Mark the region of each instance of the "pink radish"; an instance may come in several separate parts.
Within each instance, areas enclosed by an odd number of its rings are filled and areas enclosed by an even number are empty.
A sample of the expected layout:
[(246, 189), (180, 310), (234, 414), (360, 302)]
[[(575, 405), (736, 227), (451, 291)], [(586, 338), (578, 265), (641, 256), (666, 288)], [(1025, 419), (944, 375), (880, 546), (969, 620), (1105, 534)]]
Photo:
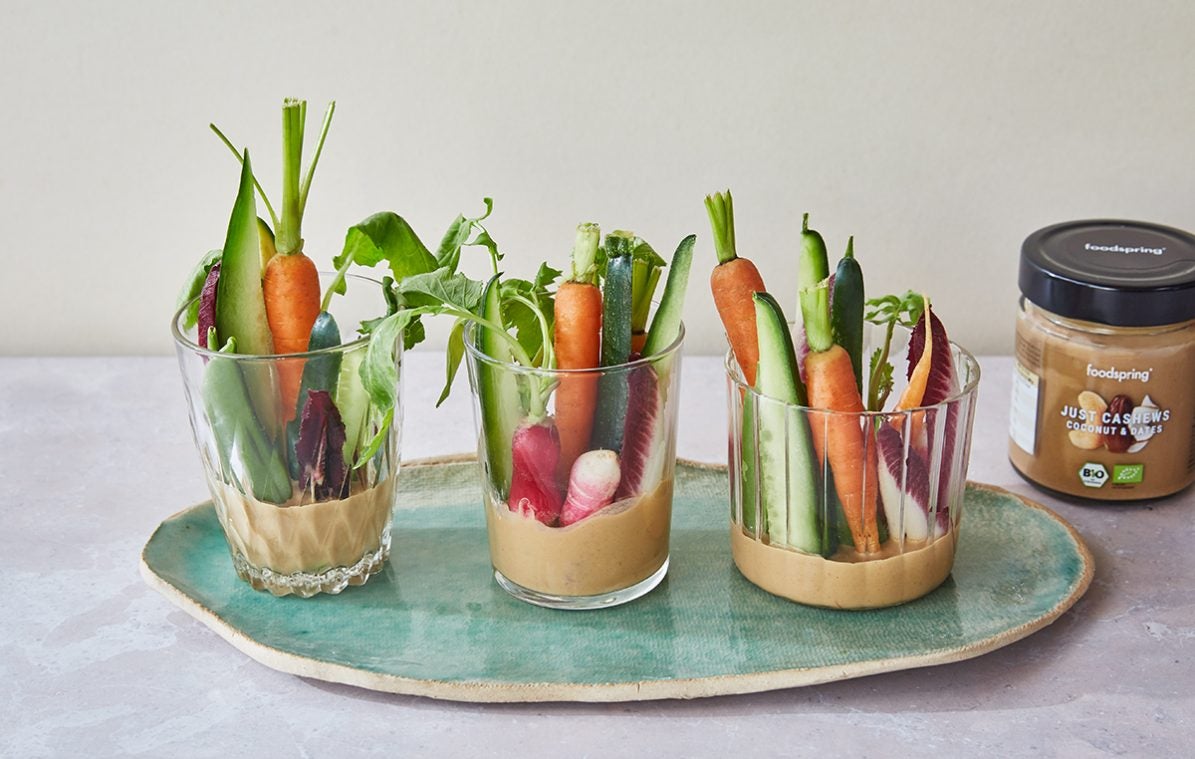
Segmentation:
[(554, 525), (559, 517), (561, 509), (561, 497), (555, 481), (555, 472), (560, 456), (560, 443), (555, 427), (545, 423), (521, 425), (513, 434), (512, 451), (512, 479), (508, 500), (509, 510), (534, 518), (548, 526)]
[(561, 513), (560, 522), (561, 526), (566, 526), (577, 522), (595, 513), (611, 503), (621, 478), (618, 456), (611, 450), (591, 450), (581, 455), (574, 464), (570, 476), (568, 494)]

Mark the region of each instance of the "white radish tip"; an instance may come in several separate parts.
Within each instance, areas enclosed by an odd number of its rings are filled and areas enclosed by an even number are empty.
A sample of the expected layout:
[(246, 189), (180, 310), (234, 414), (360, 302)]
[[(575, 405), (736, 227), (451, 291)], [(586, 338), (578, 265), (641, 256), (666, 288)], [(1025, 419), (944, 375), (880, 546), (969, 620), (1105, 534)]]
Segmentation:
[(600, 449), (588, 451), (578, 457), (573, 466), (570, 479), (580, 476), (587, 480), (599, 478), (604, 479), (619, 479), (621, 473), (618, 455), (611, 450)]

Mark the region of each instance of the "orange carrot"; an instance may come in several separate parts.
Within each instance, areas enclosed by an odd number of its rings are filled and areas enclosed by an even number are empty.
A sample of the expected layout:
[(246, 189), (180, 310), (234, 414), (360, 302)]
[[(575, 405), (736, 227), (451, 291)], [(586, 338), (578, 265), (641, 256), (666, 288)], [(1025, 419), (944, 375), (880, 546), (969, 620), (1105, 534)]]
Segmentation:
[[(558, 368), (567, 370), (596, 368), (600, 365), (602, 313), (603, 307), (601, 290), (593, 282), (596, 254), (600, 231), (595, 224), (583, 224), (578, 227), (577, 240), (573, 255), (573, 277), (557, 289), (554, 305), (554, 346)], [(567, 483), (573, 465), (577, 458), (588, 449), (592, 433), (597, 395), (597, 376), (593, 374), (562, 375), (555, 393), (555, 419), (561, 447), (556, 476), (560, 482)]]
[[(270, 258), (263, 275), (263, 290), (267, 320), (273, 339), (275, 353), (282, 354), (305, 352), (308, 348), (312, 327), (320, 312), (320, 282), (315, 263), (303, 253), (302, 222), (311, 182), (330, 124), (335, 104), (331, 102), (326, 113), (314, 155), (305, 176), (300, 177), (307, 102), (288, 98), (283, 104), (283, 202), (274, 240), (275, 254)], [(295, 415), (304, 362), (300, 360), (283, 360), (278, 365), (280, 391), (284, 420), (289, 422)]]
[(632, 332), (632, 338), (631, 349), (633, 353), (641, 354), (647, 339), (647, 334), (646, 330)]
[[(312, 327), (320, 311), (320, 284), (317, 269), (312, 260), (303, 253), (274, 255), (264, 271), (263, 288), (267, 319), (273, 339), (275, 353), (281, 354), (306, 352)], [(280, 390), (286, 422), (294, 417), (303, 368), (303, 361), (295, 359), (278, 362)]]
[[(922, 354), (909, 378), (909, 382), (902, 394), (895, 410), (903, 411), (921, 406), (925, 395), (933, 359), (932, 327), (928, 317), (925, 322), (925, 347)], [(924, 412), (914, 412), (911, 419), (910, 432), (910, 440), (924, 450), (927, 444)], [(923, 298), (925, 313), (929, 314), (929, 302)], [(899, 426), (900, 422), (894, 419), (893, 426)]]
[(754, 386), (759, 355), (758, 339), (753, 294), (765, 291), (764, 283), (755, 265), (750, 260), (736, 256), (734, 233), (733, 200), (728, 191), (708, 196), (705, 201), (712, 228), (719, 263), (711, 274), (710, 283), (716, 307), (724, 327), (727, 339), (747, 384)]
[[(856, 550), (862, 553), (871, 553), (879, 549), (877, 522), (877, 495), (878, 491), (877, 450), (873, 433), (868, 424), (866, 435), (858, 417), (844, 414), (819, 414), (810, 411), (810, 424), (814, 448), (823, 466), (828, 456), (838, 495), (852, 535)], [(835, 345), (822, 352), (810, 352), (804, 364), (809, 406), (814, 409), (859, 413), (865, 410), (855, 379), (850, 355), (840, 346)]]

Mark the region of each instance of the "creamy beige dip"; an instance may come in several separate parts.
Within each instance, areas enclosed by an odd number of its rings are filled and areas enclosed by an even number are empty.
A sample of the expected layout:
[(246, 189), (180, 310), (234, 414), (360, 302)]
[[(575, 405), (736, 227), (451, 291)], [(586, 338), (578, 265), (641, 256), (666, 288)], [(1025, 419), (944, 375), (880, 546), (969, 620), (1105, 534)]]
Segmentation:
[(494, 503), (488, 496), (485, 509), (492, 565), (505, 577), (523, 587), (541, 593), (560, 596), (590, 596), (624, 589), (648, 578), (662, 566), (668, 557), (673, 481), (663, 480), (651, 493), (616, 502), (579, 522), (565, 527), (548, 527), (535, 519), (510, 511), (504, 503)]
[(844, 549), (830, 559), (769, 545), (746, 534), (736, 525), (731, 526), (732, 555), (737, 566), (745, 577), (764, 590), (803, 604), (840, 609), (865, 609), (897, 605), (923, 596), (941, 584), (950, 573), (954, 557), (957, 531), (953, 530), (927, 544), (906, 542), (904, 553), (892, 540), (884, 544), (879, 555), (861, 556), (852, 549)]
[(299, 505), (298, 494), (284, 505), (266, 503), (245, 495), (231, 485), (220, 481), (209, 481), (217, 513), (231, 547), (255, 567), (268, 569), (278, 574), (317, 573), (339, 566), (353, 566), (366, 554), (379, 548), (383, 534), (389, 526), (394, 498), (394, 477), (389, 477), (373, 488), (353, 490), (348, 498)]

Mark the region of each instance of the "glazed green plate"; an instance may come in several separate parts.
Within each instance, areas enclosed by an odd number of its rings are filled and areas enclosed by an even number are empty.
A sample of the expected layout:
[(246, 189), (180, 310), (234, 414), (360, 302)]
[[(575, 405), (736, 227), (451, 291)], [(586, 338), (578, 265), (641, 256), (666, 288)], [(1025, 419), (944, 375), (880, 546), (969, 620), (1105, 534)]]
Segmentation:
[(967, 489), (959, 547), (952, 577), (930, 595), (899, 607), (870, 611), (838, 611), (802, 606), (768, 594), (745, 580), (734, 567), (729, 548), (726, 468), (682, 463), (677, 468), (670, 575), (646, 597), (621, 607), (583, 612), (556, 611), (527, 605), (508, 596), (492, 578), (475, 462), (458, 460), (403, 467), (390, 563), (382, 574), (337, 596), (277, 598), (254, 590), (236, 576), (212, 505), (206, 502), (163, 521), (144, 549), (141, 569), (148, 583), (252, 658), (281, 671), (383, 691), (469, 701), (609, 701), (698, 697), (786, 688), (971, 658), (1014, 642), (1051, 623), (1083, 594), (1092, 578), (1092, 557), (1075, 531), (1052, 512), (1000, 489), (972, 484)]

